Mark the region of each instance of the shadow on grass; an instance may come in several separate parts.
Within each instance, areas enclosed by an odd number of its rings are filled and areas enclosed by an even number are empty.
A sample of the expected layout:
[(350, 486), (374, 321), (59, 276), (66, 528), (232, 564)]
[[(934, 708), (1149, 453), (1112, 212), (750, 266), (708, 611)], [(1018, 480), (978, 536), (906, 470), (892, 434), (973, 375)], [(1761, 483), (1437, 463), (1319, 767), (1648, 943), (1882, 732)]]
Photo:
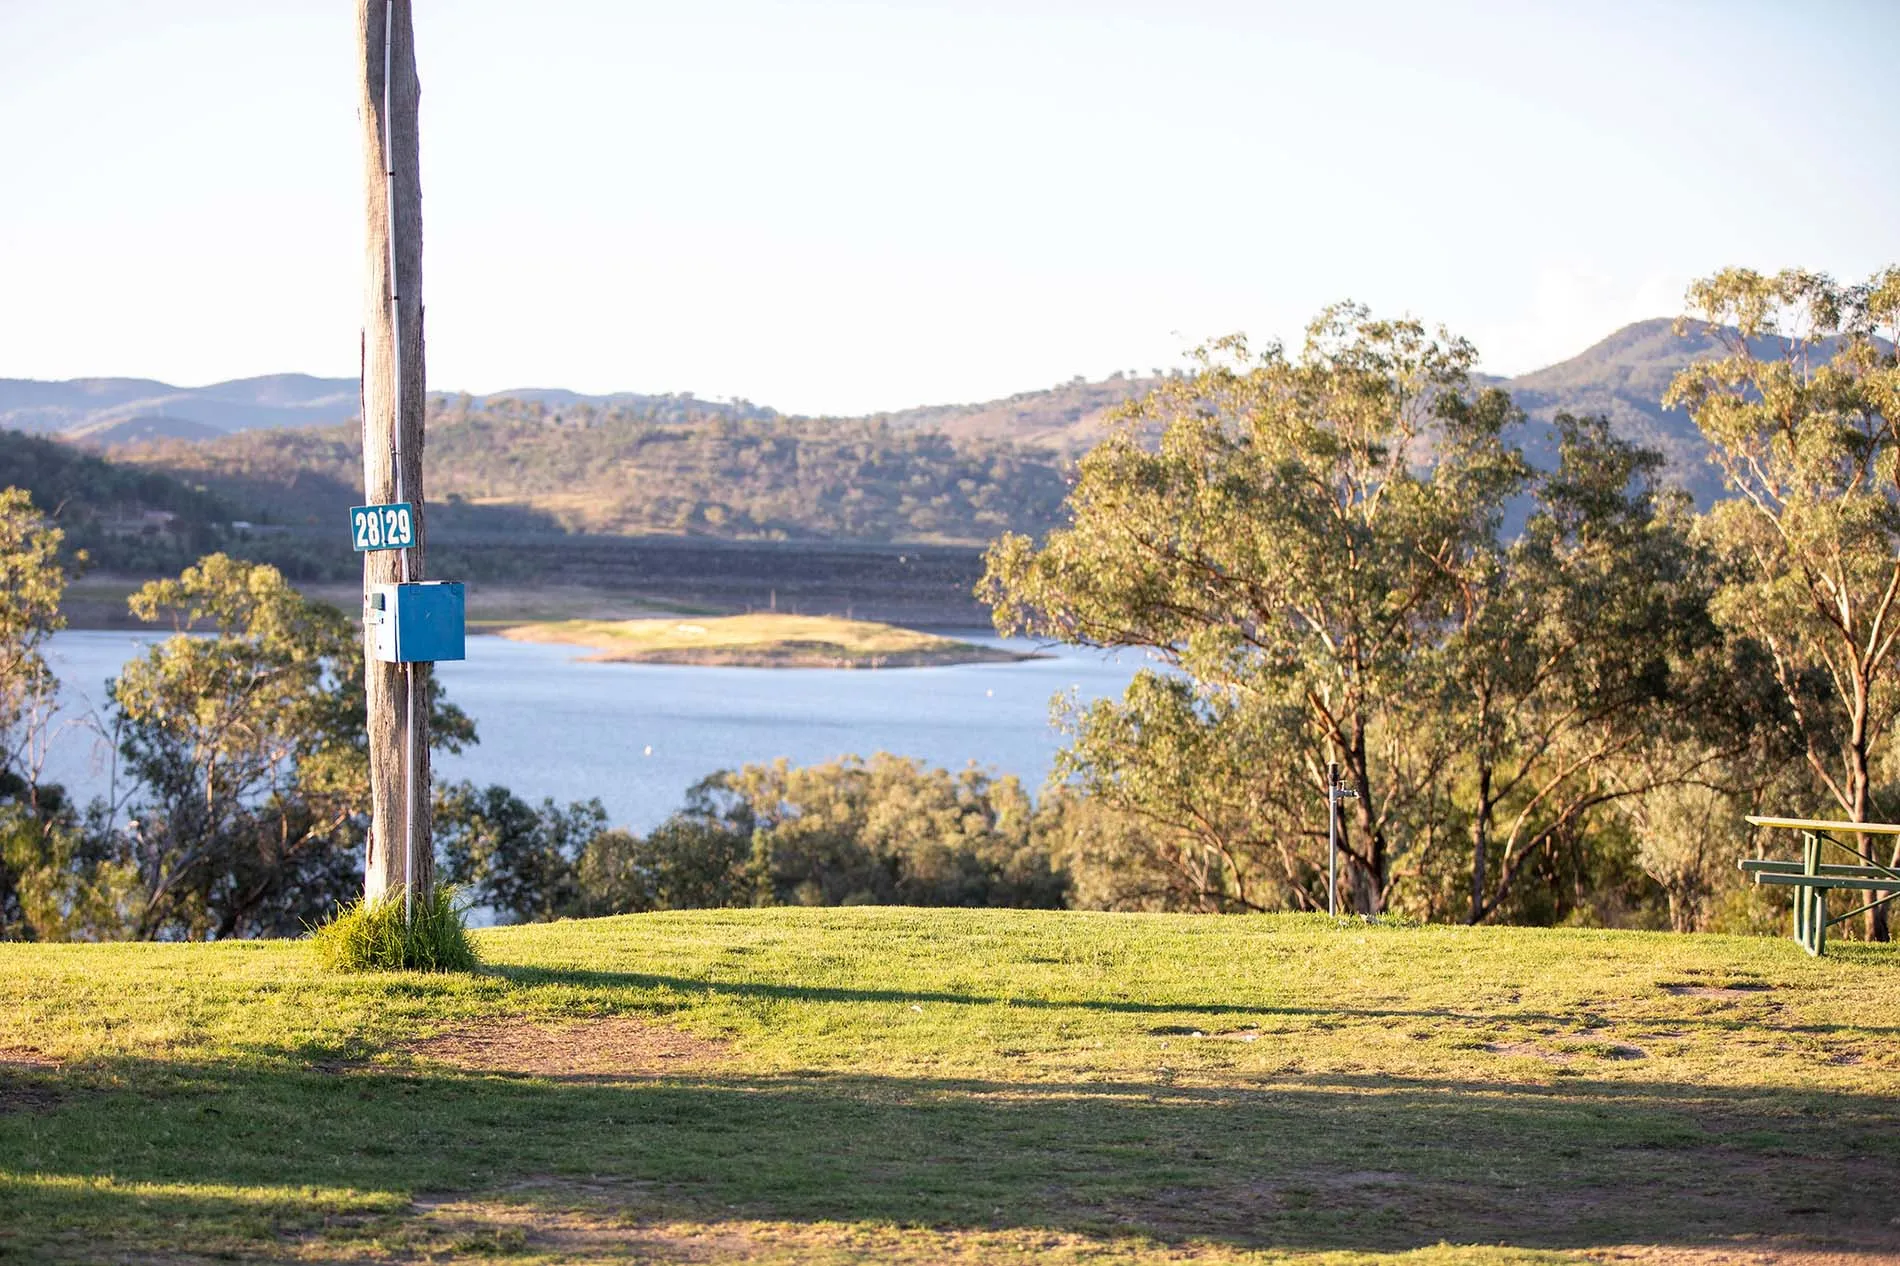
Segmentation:
[(402, 1237), (412, 1193), (457, 1193), (493, 1203), (581, 1206), (611, 1218), (867, 1222), (957, 1230), (1031, 1229), (1263, 1248), (1397, 1250), (1449, 1242), (1556, 1248), (1619, 1244), (1727, 1244), (1740, 1234), (1900, 1251), (1900, 1235), (1870, 1193), (1900, 1190), (1900, 1106), (1891, 1097), (1775, 1088), (1733, 1090), (1570, 1078), (1548, 1086), (1362, 1076), (1309, 1077), (1259, 1089), (1177, 1087), (1163, 1081), (1057, 1085), (858, 1076), (610, 1079), (475, 1075), (429, 1065), (373, 1065), (329, 1073), (285, 1066), (128, 1063), (1, 1077), (56, 1093), (44, 1110), (0, 1113), (0, 1256), (10, 1233), (31, 1259), (71, 1233), (156, 1249), (187, 1233), (195, 1245), (296, 1241)]
[[(1503, 1021), (1522, 1024), (1574, 1025), (1592, 1013), (1589, 1007), (1567, 1015), (1511, 1009), (1462, 1011), (1451, 1009), (1357, 1008), (1340, 1004), (1322, 1007), (1232, 1003), (1152, 1002), (1115, 999), (1056, 999), (919, 990), (896, 990), (774, 984), (751, 981), (719, 981), (659, 974), (499, 964), (482, 966), (481, 971), (519, 986), (560, 985), (587, 989), (668, 990), (687, 995), (713, 995), (788, 1002), (908, 1004), (1001, 1005), (1031, 1009), (1078, 1010), (1140, 1015), (1278, 1016), (1352, 1020), (1449, 1019), (1488, 1025)], [(1900, 1037), (1900, 1026), (1865, 1024), (1800, 1024), (1774, 1025), (1751, 1013), (1729, 1017), (1692, 1013), (1685, 1007), (1639, 1020), (1635, 1023), (1714, 1029), (1817, 1034), (1841, 1031)]]

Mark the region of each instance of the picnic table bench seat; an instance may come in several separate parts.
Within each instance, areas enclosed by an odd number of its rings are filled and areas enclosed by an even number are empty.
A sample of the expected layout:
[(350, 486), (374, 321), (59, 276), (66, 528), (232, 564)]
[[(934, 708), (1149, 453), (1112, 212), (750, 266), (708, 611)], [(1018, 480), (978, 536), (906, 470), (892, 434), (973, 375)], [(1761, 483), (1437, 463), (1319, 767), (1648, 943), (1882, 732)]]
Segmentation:
[[(1838, 839), (1837, 834), (1900, 836), (1900, 824), (1862, 823), (1749, 815), (1745, 819), (1754, 826), (1801, 831), (1804, 855), (1800, 861), (1764, 858), (1741, 859), (1740, 868), (1757, 883), (1795, 887), (1793, 937), (1812, 956), (1825, 954), (1825, 928), (1900, 896), (1900, 872), (1874, 863), (1872, 858)], [(1827, 892), (1839, 889), (1874, 890), (1876, 898), (1840, 916), (1828, 917)], [(1868, 865), (1823, 863), (1820, 859), (1823, 846), (1830, 843)], [(1888, 888), (1896, 890), (1877, 895)]]

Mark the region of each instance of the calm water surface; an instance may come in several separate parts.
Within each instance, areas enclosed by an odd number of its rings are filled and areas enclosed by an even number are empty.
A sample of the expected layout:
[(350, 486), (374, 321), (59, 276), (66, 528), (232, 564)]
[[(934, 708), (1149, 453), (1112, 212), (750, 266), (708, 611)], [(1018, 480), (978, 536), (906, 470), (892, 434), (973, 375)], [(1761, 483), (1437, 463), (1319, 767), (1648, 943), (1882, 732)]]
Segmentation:
[[(687, 787), (713, 770), (784, 757), (799, 765), (887, 750), (955, 770), (970, 764), (1020, 776), (1034, 790), (1046, 776), (1061, 738), (1048, 722), (1051, 696), (1072, 691), (1084, 700), (1119, 694), (1143, 659), (1051, 647), (1049, 658), (1018, 663), (887, 670), (758, 669), (584, 663), (572, 648), (483, 637), (469, 638), (469, 659), (439, 666), (448, 697), (475, 717), (481, 742), (461, 755), (438, 757), (438, 777), (504, 784), (527, 798), (566, 801), (599, 796), (615, 823), (645, 831), (681, 804)], [(74, 630), (53, 638), (50, 659), (60, 678), (67, 726), (54, 742), (45, 773), (86, 797), (107, 792), (111, 782), (110, 747), (82, 723), (88, 711), (103, 716), (104, 681), (161, 634)], [(1032, 650), (1031, 645), (963, 631), (963, 640)]]

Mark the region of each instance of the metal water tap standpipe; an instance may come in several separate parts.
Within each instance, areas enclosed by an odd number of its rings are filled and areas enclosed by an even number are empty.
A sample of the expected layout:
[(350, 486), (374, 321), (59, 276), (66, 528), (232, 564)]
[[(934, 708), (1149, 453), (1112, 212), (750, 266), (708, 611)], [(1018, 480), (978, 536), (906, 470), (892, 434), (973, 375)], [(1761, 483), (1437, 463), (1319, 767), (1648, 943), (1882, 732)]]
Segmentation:
[(1338, 805), (1341, 800), (1358, 798), (1358, 792), (1342, 784), (1339, 764), (1332, 763), (1328, 766), (1327, 795), (1329, 818), (1328, 888), (1327, 910), (1330, 917), (1337, 917), (1338, 839)]

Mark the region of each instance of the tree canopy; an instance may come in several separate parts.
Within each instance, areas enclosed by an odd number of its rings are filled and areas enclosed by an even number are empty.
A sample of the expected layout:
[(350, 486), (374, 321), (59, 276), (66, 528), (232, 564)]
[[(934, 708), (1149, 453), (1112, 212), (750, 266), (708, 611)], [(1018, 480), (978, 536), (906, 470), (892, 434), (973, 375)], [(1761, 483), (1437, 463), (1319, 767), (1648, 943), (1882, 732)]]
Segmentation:
[[(1693, 284), (1688, 295), (1693, 315), (1683, 323), (1721, 339), (1726, 355), (1692, 365), (1677, 376), (1667, 399), (1689, 411), (1711, 442), (1734, 496), (1712, 508), (1705, 536), (1730, 562), (1730, 577), (1713, 609), (1720, 623), (1767, 648), (1778, 687), (1797, 724), (1802, 753), (1814, 781), (1851, 821), (1900, 812), (1900, 796), (1878, 787), (1878, 763), (1900, 711), (1900, 431), (1900, 372), (1894, 349), (1900, 334), (1900, 269), (1888, 269), (1861, 285), (1843, 285), (1824, 275), (1794, 269), (1770, 276), (1733, 268)], [(1869, 931), (1884, 939), (1888, 910), (1869, 910)]]
[[(1615, 437), (1603, 421), (1557, 417), (1555, 469), (1535, 470), (1521, 452), (1522, 417), (1504, 393), (1473, 384), (1471, 345), (1447, 333), (1343, 304), (1319, 315), (1297, 352), (1227, 339), (1202, 351), (1199, 369), (1128, 406), (1118, 432), (1082, 461), (1066, 524), (1039, 542), (1012, 534), (991, 548), (981, 594), (993, 604), (998, 629), (1095, 646), (1146, 648), (1167, 667), (1142, 674), (1124, 697), (1073, 712), (1064, 770), (1086, 792), (1146, 818), (1160, 833), (1183, 897), (1207, 909), (1252, 909), (1321, 903), (1325, 769), (1337, 762), (1354, 792), (1340, 836), (1353, 909), (1441, 916), (1468, 916), (1562, 917), (1519, 882), (1539, 869), (1552, 879), (1587, 820), (1615, 801), (1689, 776), (1713, 757), (1696, 742), (1693, 699), (1725, 655), (1706, 611), (1712, 576), (1690, 539), (1687, 502), (1657, 486), (1659, 457)], [(1508, 540), (1503, 525), (1514, 512), (1529, 518)]]

